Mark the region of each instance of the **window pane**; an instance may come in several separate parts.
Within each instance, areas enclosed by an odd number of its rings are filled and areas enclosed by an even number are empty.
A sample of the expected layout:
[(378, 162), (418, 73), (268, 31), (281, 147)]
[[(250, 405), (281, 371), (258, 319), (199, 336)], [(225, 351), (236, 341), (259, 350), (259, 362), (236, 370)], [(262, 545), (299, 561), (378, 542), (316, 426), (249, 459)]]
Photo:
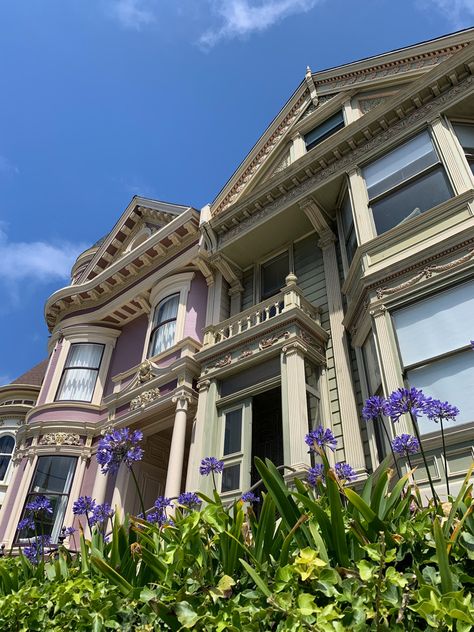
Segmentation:
[(30, 491), (36, 493), (45, 493), (50, 492), (63, 493), (67, 494), (69, 491), (75, 467), (76, 457), (56, 456), (43, 456), (38, 458), (38, 460), (35, 473)]
[(150, 351), (149, 356), (155, 356), (169, 348), (174, 344), (176, 325), (176, 321), (173, 320), (162, 325), (156, 329), (153, 333), (150, 345)]
[(381, 375), (378, 361), (373, 333), (370, 333), (362, 347), (366, 375), (369, 391), (369, 396), (375, 395), (381, 386)]
[(98, 371), (94, 369), (87, 369), (73, 368), (64, 370), (62, 381), (56, 399), (58, 401), (64, 400), (90, 402), (92, 398), (97, 378)]
[(103, 350), (103, 344), (73, 344), (70, 349), (65, 367), (84, 367), (97, 369), (99, 367)]
[(438, 158), (433, 147), (429, 133), (425, 131), (364, 168), (363, 172), (370, 198), (377, 196), (408, 179), (428, 167), (438, 162)]
[(4, 435), (0, 437), (0, 454), (11, 454), (13, 451), (15, 445), (15, 441), (14, 438), (8, 435)]
[[(425, 394), (443, 401), (448, 401), (459, 408), (460, 413), (455, 422), (446, 422), (445, 427), (449, 429), (453, 426), (474, 421), (474, 400), (472, 393), (474, 382), (474, 366), (473, 353), (470, 349), (458, 354), (433, 362), (428, 365), (409, 371), (407, 377), (410, 386), (422, 389)], [(439, 432), (439, 424), (422, 417), (419, 421), (420, 432), (424, 434), (431, 432)]]
[(439, 166), (438, 168), (391, 193), (371, 205), (377, 232), (380, 234), (430, 209), (451, 197), (451, 189), (443, 167)]
[(326, 120), (304, 136), (304, 138), (307, 150), (309, 150), (336, 132), (344, 126), (344, 120), (342, 111), (340, 111)]
[(224, 445), (223, 454), (226, 455), (241, 451), (242, 414), (242, 409), (238, 409), (225, 414), (225, 424)]
[(240, 489), (240, 464), (233, 464), (235, 465), (226, 466), (223, 471), (222, 478), (221, 492), (226, 492)]
[(462, 124), (455, 124), (454, 128), (457, 135), (460, 143), (465, 150), (474, 150), (474, 125)]
[(285, 285), (285, 281), (286, 277), (289, 273), (289, 255), (287, 251), (272, 260), (262, 265), (262, 299), (267, 298), (279, 292)]
[(0, 481), (2, 481), (5, 477), (11, 457), (9, 456), (4, 455), (0, 455)]
[(405, 367), (418, 362), (464, 347), (469, 344), (472, 328), (472, 322), (474, 311), (474, 280), (456, 286), (402, 309), (394, 311), (392, 315), (396, 330), (403, 363)]
[(179, 293), (168, 298), (161, 302), (155, 311), (154, 320), (154, 324), (157, 325), (165, 321), (176, 318), (179, 304)]

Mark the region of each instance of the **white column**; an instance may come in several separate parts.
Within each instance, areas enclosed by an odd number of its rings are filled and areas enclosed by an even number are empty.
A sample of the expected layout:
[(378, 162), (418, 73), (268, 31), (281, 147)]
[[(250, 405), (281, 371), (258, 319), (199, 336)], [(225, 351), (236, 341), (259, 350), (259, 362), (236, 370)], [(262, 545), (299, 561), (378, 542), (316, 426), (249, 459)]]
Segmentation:
[(167, 475), (164, 496), (170, 498), (177, 497), (181, 492), (182, 473), (183, 469), (186, 437), (187, 417), (188, 403), (191, 399), (190, 395), (183, 391), (177, 394), (172, 400), (176, 405), (176, 410), (170, 449)]
[(324, 234), (318, 243), (322, 251), (327, 292), (330, 326), (339, 403), (344, 442), (344, 449), (346, 460), (354, 469), (361, 473), (366, 471), (365, 459), (357, 409), (353, 387), (344, 325), (343, 320), (344, 316), (335, 244), (335, 236), (331, 233)]
[(72, 510), (75, 500), (79, 497), (83, 482), (88, 456), (82, 455), (78, 458), (78, 462), (69, 494), (69, 498), (64, 517), (62, 526), (67, 527), (71, 527), (74, 517)]
[[(385, 395), (388, 396), (394, 391), (405, 386), (402, 377), (402, 370), (396, 349), (391, 324), (389, 320), (391, 316), (384, 305), (380, 305), (370, 311), (373, 321), (375, 333), (375, 339), (379, 365), (381, 370), (382, 382)], [(413, 430), (407, 416), (402, 416), (397, 423), (396, 428), (390, 423), (386, 424), (391, 435), (406, 433), (412, 434)]]
[(359, 168), (355, 168), (348, 172), (349, 184), (349, 192), (358, 244), (362, 244), (374, 238), (376, 234), (372, 219), (371, 212), (368, 205), (368, 196), (365, 181)]
[(20, 474), (22, 477), (20, 485), (17, 492), (16, 501), (17, 501), (13, 508), (9, 517), (9, 521), (6, 529), (4, 538), (6, 546), (11, 546), (15, 537), (18, 523), (25, 503), (27, 491), (29, 487), (35, 466), (38, 458), (32, 454), (27, 457), (27, 462), (24, 471)]
[(307, 446), (304, 440), (305, 436), (308, 432), (308, 423), (304, 361), (304, 347), (298, 342), (294, 342), (282, 347), (282, 404), (284, 408), (282, 418), (283, 425), (284, 463), (298, 469), (303, 469), (311, 464)]
[(104, 503), (106, 496), (106, 490), (107, 486), (108, 476), (104, 474), (102, 474), (101, 470), (100, 465), (98, 465), (92, 491), (92, 498), (96, 500), (97, 504), (101, 504)]
[(464, 152), (451, 127), (445, 119), (438, 117), (431, 122), (431, 125), (434, 138), (447, 170), (450, 179), (453, 185), (455, 195), (460, 194), (472, 188), (472, 175), (464, 156)]
[(123, 462), (119, 468), (116, 479), (114, 491), (111, 506), (117, 512), (120, 517), (123, 517), (125, 510), (125, 504), (128, 487), (131, 476), (129, 469)]
[(298, 131), (292, 138), (292, 144), (290, 148), (290, 152), (291, 162), (295, 161), (301, 157), (306, 154), (306, 147), (304, 139)]

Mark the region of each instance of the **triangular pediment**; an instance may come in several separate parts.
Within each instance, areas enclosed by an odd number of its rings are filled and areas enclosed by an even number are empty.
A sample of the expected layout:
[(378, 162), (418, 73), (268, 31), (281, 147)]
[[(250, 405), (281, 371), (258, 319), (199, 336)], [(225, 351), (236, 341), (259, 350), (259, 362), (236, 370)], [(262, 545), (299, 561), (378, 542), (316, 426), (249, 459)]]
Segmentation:
[(129, 253), (140, 246), (148, 239), (190, 207), (172, 204), (140, 197), (134, 196), (126, 209), (110, 233), (96, 243), (87, 253), (91, 254), (86, 264), (75, 275), (75, 283), (83, 283), (97, 276), (97, 270), (104, 270)]
[(473, 30), (469, 29), (419, 44), (326, 70), (313, 73), (308, 69), (304, 80), (263, 134), (211, 205), (211, 215), (216, 216), (231, 206), (242, 201), (262, 183), (281, 173), (306, 152), (303, 142), (303, 154), (295, 149), (294, 137), (303, 135), (323, 122), (325, 114), (329, 117), (341, 110), (349, 99), (351, 104), (349, 122), (346, 114), (346, 126), (391, 98), (414, 81), (468, 45), (472, 38)]

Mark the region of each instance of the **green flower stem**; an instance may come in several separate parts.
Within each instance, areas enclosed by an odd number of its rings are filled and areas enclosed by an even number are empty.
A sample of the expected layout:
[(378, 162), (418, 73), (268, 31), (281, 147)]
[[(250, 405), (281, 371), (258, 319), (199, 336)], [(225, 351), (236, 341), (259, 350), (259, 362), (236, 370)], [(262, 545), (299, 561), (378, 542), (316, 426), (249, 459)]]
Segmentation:
[(442, 442), (444, 461), (444, 465), (446, 481), (448, 499), (449, 499), (450, 493), (449, 482), (448, 469), (446, 451), (445, 439), (443, 421), (440, 417), (440, 419)]
[(133, 472), (133, 467), (129, 467), (130, 471), (132, 475), (139, 498), (140, 503), (143, 516), (143, 519), (146, 519), (146, 511), (144, 502), (142, 494), (134, 471)]
[(379, 419), (380, 423), (381, 424), (384, 431), (389, 444), (392, 455), (399, 480), (401, 477), (401, 473), (399, 467), (397, 458), (393, 449), (392, 442), (391, 438), (385, 425), (383, 418), (379, 415)]
[(439, 507), (438, 502), (438, 497), (436, 491), (435, 491), (433, 482), (423, 447), (417, 421), (414, 415), (410, 411), (410, 415), (415, 432), (417, 438), (420, 446), (420, 449), (426, 470), (436, 509), (438, 511)]

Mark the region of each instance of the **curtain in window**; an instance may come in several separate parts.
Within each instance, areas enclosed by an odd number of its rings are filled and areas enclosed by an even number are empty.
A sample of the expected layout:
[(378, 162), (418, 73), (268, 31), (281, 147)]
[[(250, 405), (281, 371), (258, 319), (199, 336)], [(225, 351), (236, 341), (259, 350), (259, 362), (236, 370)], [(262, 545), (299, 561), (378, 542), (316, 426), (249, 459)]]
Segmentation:
[(67, 368), (76, 367), (82, 367), (98, 369), (100, 364), (103, 349), (103, 345), (93, 344), (81, 344), (72, 344), (68, 357), (67, 364)]
[(104, 346), (100, 344), (84, 344), (73, 344), (70, 349), (58, 394), (56, 400), (82, 401), (91, 402), (96, 382)]
[(162, 301), (155, 311), (154, 318), (154, 326), (151, 337), (150, 344), (149, 356), (155, 356), (169, 348), (175, 343), (176, 321), (179, 304), (179, 293)]
[(13, 451), (15, 444), (14, 438), (9, 435), (4, 435), (0, 437), (0, 481), (4, 480), (6, 475)]

